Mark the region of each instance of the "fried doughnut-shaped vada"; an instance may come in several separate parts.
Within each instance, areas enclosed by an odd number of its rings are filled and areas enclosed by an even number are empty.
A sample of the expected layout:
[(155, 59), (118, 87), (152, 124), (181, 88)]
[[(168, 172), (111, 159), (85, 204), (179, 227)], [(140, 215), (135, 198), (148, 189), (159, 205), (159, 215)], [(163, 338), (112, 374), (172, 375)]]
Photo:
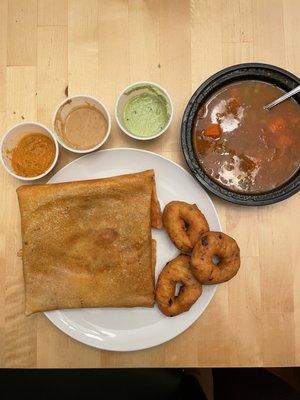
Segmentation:
[(173, 201), (168, 203), (163, 212), (163, 224), (170, 237), (170, 238), (178, 249), (185, 253), (191, 252), (195, 244), (201, 235), (209, 230), (208, 224), (204, 216), (195, 204), (190, 204), (179, 201)]
[(240, 250), (235, 240), (229, 236), (221, 232), (214, 232), (210, 231), (202, 235), (194, 248), (191, 257), (191, 265), (193, 273), (197, 280), (203, 284), (215, 284), (227, 281), (234, 277), (238, 271), (240, 266)]
[[(192, 273), (190, 265), (190, 257), (186, 255), (181, 254), (167, 264), (162, 271), (159, 276), (156, 287), (156, 301), (160, 310), (166, 315), (172, 317), (189, 310), (190, 308), (200, 296), (202, 292), (202, 286), (195, 278)], [(178, 295), (175, 294), (177, 284), (182, 285), (179, 290)]]

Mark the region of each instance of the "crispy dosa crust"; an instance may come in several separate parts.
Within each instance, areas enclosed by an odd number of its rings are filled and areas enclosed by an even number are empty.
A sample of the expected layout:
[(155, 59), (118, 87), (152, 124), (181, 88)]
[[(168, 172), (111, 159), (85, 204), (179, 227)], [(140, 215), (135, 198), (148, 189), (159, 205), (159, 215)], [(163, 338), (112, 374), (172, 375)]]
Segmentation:
[(154, 177), (154, 170), (139, 173), (95, 180), (43, 185), (27, 185), (17, 189), (21, 215), (23, 259), (26, 299), (26, 314), (53, 309), (89, 307), (132, 307), (139, 306), (152, 307), (154, 302), (153, 245), (151, 235), (151, 201)]
[(153, 179), (153, 187), (151, 199), (151, 223), (152, 227), (158, 229), (162, 229), (163, 224), (162, 221), (162, 214), (158, 198), (157, 197), (157, 193), (156, 188), (155, 179)]

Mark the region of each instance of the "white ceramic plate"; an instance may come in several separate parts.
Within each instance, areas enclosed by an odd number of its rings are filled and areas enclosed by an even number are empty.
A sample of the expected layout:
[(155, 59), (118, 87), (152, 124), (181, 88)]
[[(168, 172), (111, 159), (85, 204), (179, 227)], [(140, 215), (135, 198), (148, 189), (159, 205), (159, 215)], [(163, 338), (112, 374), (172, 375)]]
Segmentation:
[[(176, 337), (196, 321), (208, 305), (216, 290), (216, 286), (204, 286), (202, 295), (189, 311), (178, 316), (171, 318), (164, 316), (155, 305), (154, 309), (144, 308), (114, 308), (83, 309), (61, 310), (44, 313), (56, 326), (68, 335), (81, 342), (102, 349), (116, 351), (129, 351), (143, 349), (158, 345)], [(162, 208), (167, 203), (173, 200), (180, 200), (197, 204), (206, 217), (211, 230), (221, 230), (220, 222), (214, 206), (209, 197), (188, 172), (173, 162), (159, 155), (146, 151), (134, 149), (111, 149), (96, 152), (80, 158), (70, 163), (50, 179), (49, 183), (53, 183), (106, 177), (141, 171), (154, 168), (156, 177), (158, 195)], [(169, 260), (173, 259), (179, 252), (173, 245), (164, 231), (153, 230), (153, 236), (157, 242), (157, 253), (156, 278), (161, 270)]]

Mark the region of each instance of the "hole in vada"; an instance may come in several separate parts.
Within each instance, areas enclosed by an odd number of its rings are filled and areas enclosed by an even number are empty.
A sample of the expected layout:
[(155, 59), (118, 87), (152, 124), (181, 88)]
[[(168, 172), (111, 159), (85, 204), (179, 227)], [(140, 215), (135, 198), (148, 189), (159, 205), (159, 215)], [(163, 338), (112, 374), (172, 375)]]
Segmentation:
[(216, 266), (218, 266), (219, 265), (221, 261), (221, 257), (219, 257), (219, 256), (215, 254), (215, 255), (212, 256), (212, 263)]
[(208, 237), (207, 236), (203, 236), (201, 239), (201, 243), (203, 246), (207, 246), (208, 244)]
[(189, 225), (185, 220), (183, 221), (184, 225), (184, 230), (187, 231), (188, 231), (189, 227)]
[(177, 283), (175, 287), (175, 297), (177, 297), (180, 293), (180, 291), (183, 285), (181, 284), (183, 283)]

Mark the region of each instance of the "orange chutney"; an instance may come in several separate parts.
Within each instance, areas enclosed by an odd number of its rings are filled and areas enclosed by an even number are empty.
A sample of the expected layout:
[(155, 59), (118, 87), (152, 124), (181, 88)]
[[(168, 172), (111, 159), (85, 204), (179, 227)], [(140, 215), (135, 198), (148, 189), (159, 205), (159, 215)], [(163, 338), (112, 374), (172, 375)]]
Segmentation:
[(51, 165), (55, 157), (55, 145), (52, 139), (45, 135), (40, 133), (29, 133), (20, 140), (15, 148), (12, 149), (11, 154), (12, 156), (11, 161), (12, 167), (16, 174), (20, 176), (29, 177), (37, 176), (45, 172)]

